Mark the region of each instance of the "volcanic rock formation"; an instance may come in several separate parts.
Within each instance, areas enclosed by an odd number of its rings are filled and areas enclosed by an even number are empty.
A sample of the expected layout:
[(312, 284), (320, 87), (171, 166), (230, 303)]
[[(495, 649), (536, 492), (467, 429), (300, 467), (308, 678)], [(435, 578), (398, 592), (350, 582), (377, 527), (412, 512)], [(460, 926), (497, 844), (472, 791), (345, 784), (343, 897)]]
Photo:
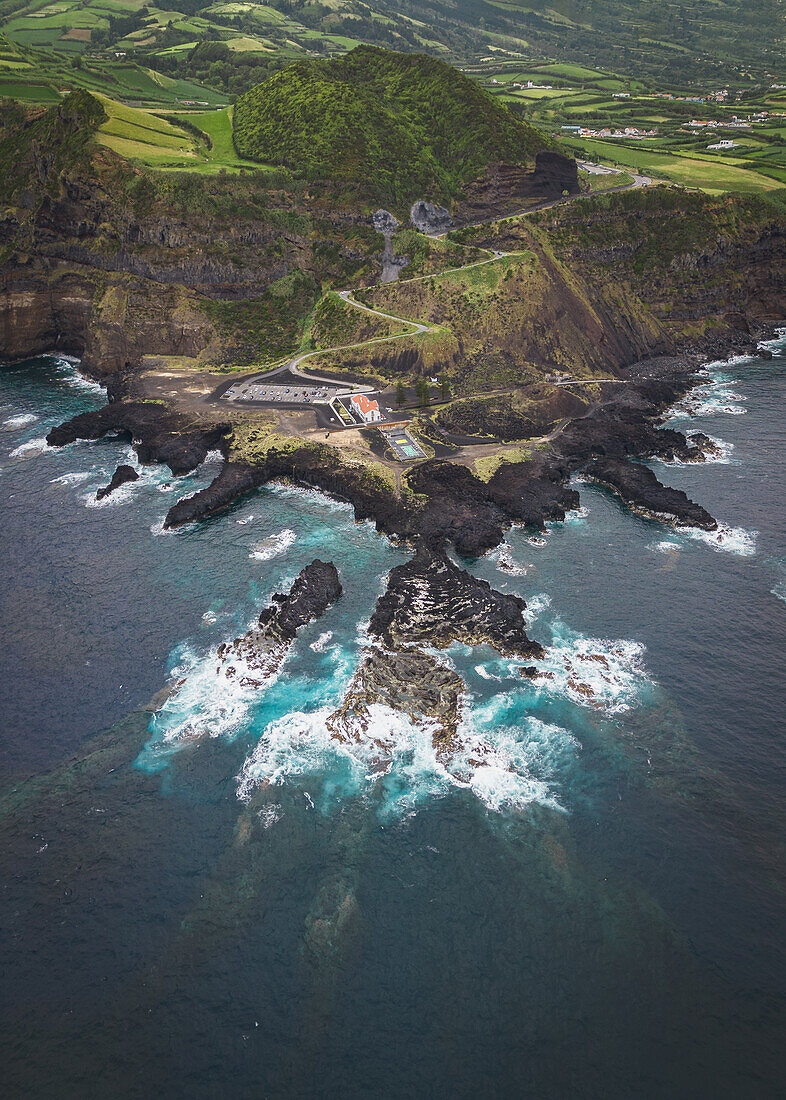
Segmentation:
[(276, 672), (295, 638), (299, 628), (316, 619), (343, 593), (335, 565), (316, 559), (301, 571), (287, 594), (273, 594), (271, 605), (260, 613), (258, 622), (241, 637), (218, 647), (217, 655), (227, 678), (239, 677), (239, 682), (244, 686), (259, 686)]

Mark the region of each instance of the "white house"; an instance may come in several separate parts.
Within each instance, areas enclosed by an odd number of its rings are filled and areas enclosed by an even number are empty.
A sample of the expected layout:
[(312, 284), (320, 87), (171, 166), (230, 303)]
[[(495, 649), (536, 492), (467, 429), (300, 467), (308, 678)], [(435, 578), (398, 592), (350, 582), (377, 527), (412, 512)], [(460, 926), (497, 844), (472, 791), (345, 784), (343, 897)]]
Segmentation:
[(351, 396), (350, 403), (352, 411), (362, 419), (366, 423), (374, 423), (382, 420), (382, 415), (377, 401), (369, 399), (365, 394), (360, 394)]

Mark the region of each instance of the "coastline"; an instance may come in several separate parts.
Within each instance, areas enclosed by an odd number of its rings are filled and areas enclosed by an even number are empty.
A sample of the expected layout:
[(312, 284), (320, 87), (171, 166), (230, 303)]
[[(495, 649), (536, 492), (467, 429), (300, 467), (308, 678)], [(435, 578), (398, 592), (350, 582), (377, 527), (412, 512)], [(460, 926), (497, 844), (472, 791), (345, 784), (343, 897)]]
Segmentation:
[[(486, 484), (465, 467), (433, 458), (408, 471), (414, 504), (367, 477), (356, 467), (344, 466), (333, 449), (314, 443), (295, 449), (270, 448), (261, 464), (231, 461), (228, 441), (232, 432), (231, 418), (201, 424), (164, 404), (134, 399), (135, 377), (109, 379), (107, 405), (62, 424), (47, 436), (50, 445), (61, 446), (79, 439), (97, 439), (112, 431), (129, 438), (141, 464), (166, 463), (175, 476), (195, 470), (209, 451), (220, 450), (225, 462), (211, 485), (171, 506), (164, 527), (175, 527), (221, 513), (261, 486), (277, 480), (316, 489), (353, 506), (357, 522), (372, 519), (381, 533), (413, 546), (421, 540), (434, 547), (451, 542), (464, 557), (475, 557), (499, 546), (510, 526), (523, 525), (541, 529), (547, 520), (562, 519), (578, 499), (566, 485), (571, 476), (581, 473), (597, 456), (612, 458), (630, 467), (632, 458), (697, 459), (696, 449), (683, 432), (656, 426), (667, 410), (701, 382), (700, 371), (708, 364), (741, 354), (753, 355), (785, 325), (781, 320), (760, 326), (755, 337), (732, 337), (708, 351), (705, 344), (673, 356), (641, 360), (620, 373), (627, 385), (606, 384), (597, 407), (581, 417), (567, 420), (549, 444), (528, 462), (504, 462)], [(677, 523), (687, 519), (675, 501), (673, 510), (663, 511)], [(647, 510), (647, 501), (632, 496), (627, 504)]]

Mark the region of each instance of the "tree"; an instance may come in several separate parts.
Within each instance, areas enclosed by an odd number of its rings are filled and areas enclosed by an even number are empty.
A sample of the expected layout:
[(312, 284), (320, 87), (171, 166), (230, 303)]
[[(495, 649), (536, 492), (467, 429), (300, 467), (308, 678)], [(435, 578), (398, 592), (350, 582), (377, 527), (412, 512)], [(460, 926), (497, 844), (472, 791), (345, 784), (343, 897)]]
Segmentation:
[(402, 381), (400, 379), (396, 386), (396, 402), (398, 406), (402, 406), (406, 400), (406, 391)]
[(450, 384), (448, 380), (443, 377), (440, 382), (441, 396), (442, 400), (446, 402), (450, 399), (451, 395)]
[(430, 393), (429, 386), (425, 379), (419, 378), (415, 387), (417, 395), (422, 406), (428, 405), (430, 398)]

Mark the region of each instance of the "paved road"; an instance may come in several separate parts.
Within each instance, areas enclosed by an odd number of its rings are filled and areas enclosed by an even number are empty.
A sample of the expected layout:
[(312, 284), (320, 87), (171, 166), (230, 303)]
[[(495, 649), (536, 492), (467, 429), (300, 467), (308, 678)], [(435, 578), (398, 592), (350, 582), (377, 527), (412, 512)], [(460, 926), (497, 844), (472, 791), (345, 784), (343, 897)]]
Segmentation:
[[(355, 300), (351, 289), (339, 292), (339, 297), (350, 306), (367, 313), (407, 326), (409, 331), (392, 336), (385, 336), (334, 347), (306, 352), (271, 370), (249, 374), (236, 380), (240, 383), (253, 381), (263, 383), (286, 371), (310, 383), (320, 383), (335, 386), (338, 381), (307, 373), (299, 369), (300, 364), (312, 357), (384, 343), (425, 333), (438, 331), (439, 326), (430, 325), (416, 322), (368, 307)], [(519, 212), (500, 216), (493, 216), (460, 228), (465, 228), (502, 222), (568, 203), (584, 196), (569, 196), (542, 203)], [(490, 258), (437, 273), (443, 275), (455, 273), (494, 262), (498, 259), (517, 254), (485, 248)], [(632, 190), (649, 186), (653, 181), (648, 177), (630, 172), (634, 183), (610, 189), (604, 193)], [(358, 385), (346, 389), (346, 394), (374, 392), (375, 387), (367, 385)], [(421, 281), (435, 277), (434, 275), (424, 275), (406, 282)], [(448, 233), (428, 234), (435, 239), (444, 238)], [(609, 169), (609, 174), (622, 173), (622, 169)], [(592, 167), (600, 167), (587, 162), (577, 162)]]

